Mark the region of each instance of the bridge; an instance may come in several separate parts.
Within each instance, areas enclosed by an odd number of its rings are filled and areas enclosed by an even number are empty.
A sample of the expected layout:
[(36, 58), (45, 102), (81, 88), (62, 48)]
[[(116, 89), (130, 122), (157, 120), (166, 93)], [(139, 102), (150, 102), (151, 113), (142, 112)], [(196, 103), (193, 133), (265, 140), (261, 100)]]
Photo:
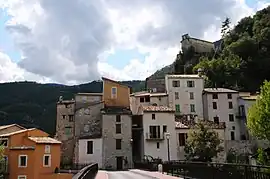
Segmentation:
[(134, 169), (131, 170), (125, 171), (101, 171), (103, 170), (98, 171), (98, 172), (95, 179), (154, 179), (152, 178), (161, 179), (182, 179), (178, 177), (175, 177), (163, 174), (159, 172), (152, 172), (140, 170)]

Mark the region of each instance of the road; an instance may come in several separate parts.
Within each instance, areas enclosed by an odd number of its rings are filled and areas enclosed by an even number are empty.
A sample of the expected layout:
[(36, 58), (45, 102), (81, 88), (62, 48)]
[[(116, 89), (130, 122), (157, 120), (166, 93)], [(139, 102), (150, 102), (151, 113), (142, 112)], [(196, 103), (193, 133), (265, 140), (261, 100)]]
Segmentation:
[(162, 174), (158, 172), (150, 172), (139, 170), (132, 170), (128, 171), (99, 171), (96, 177), (96, 179), (181, 179), (179, 178), (167, 175)]

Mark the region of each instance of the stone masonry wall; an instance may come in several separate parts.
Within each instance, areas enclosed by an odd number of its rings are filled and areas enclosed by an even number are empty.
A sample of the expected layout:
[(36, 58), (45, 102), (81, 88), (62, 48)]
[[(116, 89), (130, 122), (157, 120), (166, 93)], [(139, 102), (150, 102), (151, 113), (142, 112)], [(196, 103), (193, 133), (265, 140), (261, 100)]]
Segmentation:
[[(101, 168), (107, 168), (116, 169), (116, 157), (120, 157), (122, 156), (124, 160), (123, 163), (123, 167), (124, 169), (131, 168), (132, 166), (132, 146), (131, 142), (132, 136), (132, 123), (131, 116), (129, 115), (121, 115), (121, 134), (116, 134), (116, 115), (104, 115), (103, 114), (102, 119), (103, 145), (103, 162), (102, 162), (104, 166)], [(116, 139), (122, 139), (121, 148), (121, 150), (116, 150)]]

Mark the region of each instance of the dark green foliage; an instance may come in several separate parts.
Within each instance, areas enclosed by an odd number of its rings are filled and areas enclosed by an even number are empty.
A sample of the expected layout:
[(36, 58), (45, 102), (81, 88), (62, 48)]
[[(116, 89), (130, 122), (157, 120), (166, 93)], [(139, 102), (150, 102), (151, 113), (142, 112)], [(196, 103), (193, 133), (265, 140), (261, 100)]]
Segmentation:
[(196, 161), (207, 162), (211, 162), (213, 157), (217, 157), (218, 153), (224, 150), (223, 149), (220, 145), (222, 142), (219, 138), (218, 133), (209, 128), (202, 122), (201, 122), (197, 124), (196, 128), (189, 133), (187, 143), (184, 149), (184, 150), (186, 154), (186, 158), (187, 160)]
[[(56, 117), (56, 103), (60, 97), (58, 96), (63, 96), (64, 99), (70, 99), (74, 98), (74, 94), (81, 92), (91, 92), (98, 93), (102, 92), (102, 81), (94, 81), (90, 83), (72, 86), (68, 86), (57, 84), (40, 84), (33, 82), (22, 82), (6, 83), (0, 84), (0, 125), (15, 123), (19, 124), (26, 127), (36, 127), (46, 131), (52, 135), (55, 133)], [(133, 91), (137, 91), (143, 89), (145, 85), (143, 81), (125, 81), (123, 83), (133, 87)]]

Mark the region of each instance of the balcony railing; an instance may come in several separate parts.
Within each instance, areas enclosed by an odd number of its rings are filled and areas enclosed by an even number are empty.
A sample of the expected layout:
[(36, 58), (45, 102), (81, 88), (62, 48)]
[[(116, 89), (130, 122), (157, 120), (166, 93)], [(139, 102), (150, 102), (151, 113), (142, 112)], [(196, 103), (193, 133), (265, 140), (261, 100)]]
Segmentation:
[(151, 140), (155, 141), (158, 140), (164, 140), (164, 134), (162, 133), (146, 133), (146, 140)]

